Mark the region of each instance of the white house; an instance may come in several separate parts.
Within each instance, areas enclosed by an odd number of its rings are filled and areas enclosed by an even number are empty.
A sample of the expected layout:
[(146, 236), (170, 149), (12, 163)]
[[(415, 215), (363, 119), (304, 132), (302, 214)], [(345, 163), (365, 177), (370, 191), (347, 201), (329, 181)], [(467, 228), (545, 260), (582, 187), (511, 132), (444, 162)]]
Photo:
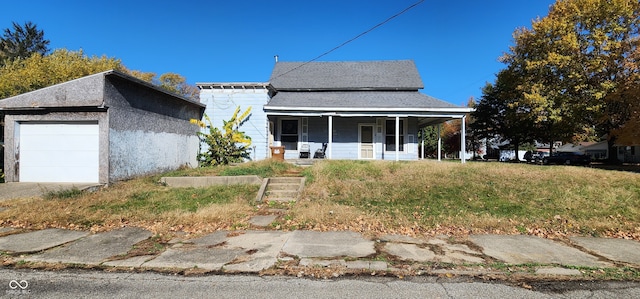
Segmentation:
[[(280, 144), (285, 147), (285, 159), (299, 158), (304, 148), (312, 153), (326, 145), (326, 158), (341, 159), (418, 160), (419, 156), (417, 135), (420, 128), (437, 124), (453, 119), (464, 119), (473, 109), (454, 105), (418, 92), (423, 84), (414, 62), (409, 60), (393, 61), (303, 62), (277, 62), (272, 73), (269, 83), (198, 83), (201, 93), (200, 102), (207, 105), (207, 114), (214, 117), (214, 126), (222, 126), (222, 120), (228, 120), (236, 107), (240, 106), (242, 110), (252, 106), (252, 113), (249, 121), (240, 128), (251, 137), (255, 151), (253, 156), (257, 160), (269, 157), (269, 146)], [(464, 152), (464, 139), (461, 143)]]

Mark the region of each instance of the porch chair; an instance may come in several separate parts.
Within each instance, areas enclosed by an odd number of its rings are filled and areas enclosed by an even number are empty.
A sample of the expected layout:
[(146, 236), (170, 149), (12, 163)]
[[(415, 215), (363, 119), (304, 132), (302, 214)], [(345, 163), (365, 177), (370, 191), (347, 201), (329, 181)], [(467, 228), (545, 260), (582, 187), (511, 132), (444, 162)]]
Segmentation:
[(307, 144), (302, 144), (299, 151), (299, 158), (306, 158), (306, 159), (310, 158), (310, 146)]
[(324, 159), (325, 157), (325, 152), (327, 147), (327, 143), (323, 143), (322, 147), (321, 149), (317, 149), (314, 154), (314, 159)]

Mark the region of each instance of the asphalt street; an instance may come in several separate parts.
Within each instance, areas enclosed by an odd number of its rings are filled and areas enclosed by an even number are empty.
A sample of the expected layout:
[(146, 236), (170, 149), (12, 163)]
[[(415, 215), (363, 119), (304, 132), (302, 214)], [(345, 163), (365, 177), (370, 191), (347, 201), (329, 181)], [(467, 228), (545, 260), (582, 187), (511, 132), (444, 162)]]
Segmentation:
[(640, 282), (591, 282), (577, 281), (560, 283), (556, 286), (545, 283), (525, 287), (497, 282), (475, 281), (467, 279), (449, 279), (430, 276), (403, 279), (382, 277), (351, 277), (322, 280), (276, 276), (235, 275), (185, 276), (154, 273), (115, 273), (79, 270), (45, 271), (0, 268), (0, 297), (13, 298), (218, 298), (640, 298)]

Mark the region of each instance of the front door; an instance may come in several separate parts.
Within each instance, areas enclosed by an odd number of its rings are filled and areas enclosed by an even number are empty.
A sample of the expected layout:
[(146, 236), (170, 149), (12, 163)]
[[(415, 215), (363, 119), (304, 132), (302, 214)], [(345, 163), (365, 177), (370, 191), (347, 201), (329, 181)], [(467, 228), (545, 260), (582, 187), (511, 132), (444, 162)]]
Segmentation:
[(374, 124), (359, 124), (359, 159), (375, 159), (374, 146)]

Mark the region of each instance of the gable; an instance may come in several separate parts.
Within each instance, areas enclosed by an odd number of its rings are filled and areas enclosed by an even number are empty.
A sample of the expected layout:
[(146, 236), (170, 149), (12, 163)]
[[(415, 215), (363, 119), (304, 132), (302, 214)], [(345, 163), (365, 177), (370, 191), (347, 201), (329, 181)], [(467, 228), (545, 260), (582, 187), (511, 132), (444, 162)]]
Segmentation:
[(277, 91), (287, 91), (356, 90), (417, 90), (423, 88), (423, 84), (414, 62), (410, 60), (399, 60), (395, 61), (336, 62), (279, 62), (275, 65), (270, 81), (271, 86)]

